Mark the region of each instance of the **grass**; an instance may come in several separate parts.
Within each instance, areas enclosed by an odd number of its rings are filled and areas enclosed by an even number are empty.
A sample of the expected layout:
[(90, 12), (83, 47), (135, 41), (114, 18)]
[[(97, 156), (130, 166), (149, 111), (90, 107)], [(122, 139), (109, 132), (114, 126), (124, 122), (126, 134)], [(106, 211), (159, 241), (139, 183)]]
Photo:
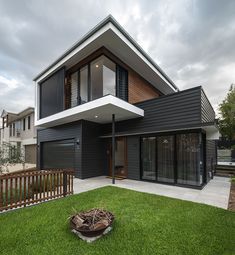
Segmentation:
[[(45, 192), (49, 191), (53, 191), (58, 187), (59, 183), (59, 180), (57, 180), (57, 177), (51, 176), (42, 176), (40, 180), (35, 181), (33, 185), (31, 182), (29, 186), (26, 185), (26, 199), (31, 198), (37, 193), (45, 191)], [(12, 201), (16, 201), (18, 202), (22, 200), (24, 200), (24, 185), (22, 185), (22, 189), (20, 194), (20, 188), (16, 189), (12, 188), (12, 195), (10, 191), (10, 187), (8, 185), (8, 188), (7, 197), (5, 192), (1, 194), (3, 195), (2, 196), (3, 206), (8, 206), (6, 205), (11, 204), (11, 195), (12, 197)], [(58, 181), (58, 185), (57, 184)]]
[[(8, 212), (0, 215), (0, 250), (2, 255), (13, 254), (28, 254), (32, 255), (61, 254), (87, 254), (91, 255), (96, 254), (136, 254), (151, 254), (194, 255), (198, 254), (203, 255), (230, 255), (235, 254), (235, 213), (210, 206), (174, 199), (122, 189), (115, 187), (105, 187), (102, 188), (35, 206)], [(89, 209), (94, 207), (101, 207), (109, 210), (113, 212), (116, 218), (113, 231), (106, 236), (93, 243), (88, 244), (80, 240), (70, 232), (68, 225), (67, 219), (74, 207), (78, 211)]]
[[(12, 201), (17, 202), (24, 200), (24, 188), (23, 186), (20, 194), (20, 189), (12, 189)], [(9, 188), (7, 195), (6, 197), (6, 193), (2, 193), (2, 198), (3, 206), (8, 206), (6, 205), (11, 204), (11, 195), (10, 190)], [(31, 198), (32, 196), (32, 191), (27, 189), (26, 187), (26, 198)]]

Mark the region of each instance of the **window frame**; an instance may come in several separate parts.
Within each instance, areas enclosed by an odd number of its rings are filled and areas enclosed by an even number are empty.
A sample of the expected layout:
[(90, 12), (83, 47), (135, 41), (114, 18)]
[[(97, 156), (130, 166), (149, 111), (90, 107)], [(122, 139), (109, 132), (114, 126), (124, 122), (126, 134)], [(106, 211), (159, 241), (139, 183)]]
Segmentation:
[(29, 131), (31, 128), (31, 117), (30, 114), (27, 118), (27, 123), (28, 121), (27, 125)]
[(23, 131), (25, 131), (26, 127), (26, 120), (27, 119), (23, 118)]
[[(89, 72), (90, 78), (90, 95), (91, 101), (95, 100), (104, 96), (109, 95), (117, 96), (117, 86), (118, 88), (117, 81), (117, 63), (111, 59), (109, 58), (104, 54), (101, 55), (93, 60), (89, 62), (90, 68), (90, 74)], [(103, 96), (92, 99), (94, 97), (93, 92), (93, 87), (95, 87), (96, 86), (92, 86), (92, 76), (94, 75), (92, 72), (92, 66), (95, 65), (95, 66), (97, 65), (97, 61), (101, 60), (105, 61), (103, 60), (106, 59), (114, 65), (114, 71), (110, 68), (102, 63), (101, 66), (102, 68), (99, 69), (101, 73), (102, 81), (102, 87), (101, 92), (102, 90), (102, 95)], [(114, 84), (115, 82), (114, 89), (114, 94), (112, 94), (108, 93), (104, 94), (105, 85), (104, 80), (105, 82), (104, 71), (104, 66), (108, 69), (114, 72)], [(96, 70), (96, 69), (97, 68), (93, 69)]]
[(12, 137), (12, 124), (10, 124), (9, 127), (9, 136)]
[[(103, 53), (97, 54), (99, 55), (94, 56), (87, 61), (82, 64), (78, 67), (73, 69), (74, 70), (68, 70), (68, 72), (66, 75), (66, 77), (70, 76), (70, 78), (72, 74), (77, 73), (78, 77), (78, 81), (77, 86), (78, 86), (77, 91), (78, 100), (77, 101), (77, 105), (81, 105), (80, 98), (80, 70), (87, 66), (88, 67), (88, 71), (87, 84), (88, 84), (87, 89), (87, 102), (89, 102), (97, 99), (92, 99), (91, 92), (92, 91), (91, 84), (91, 63), (97, 59), (103, 56), (107, 58), (108, 60), (112, 61), (115, 65), (115, 95), (117, 98), (118, 94), (118, 87), (117, 70), (117, 66), (120, 66), (128, 72), (128, 70), (124, 67), (118, 63), (116, 61), (106, 54), (102, 52)], [(102, 97), (105, 96), (104, 94)], [(69, 107), (72, 108), (72, 107), (73, 106)]]
[[(204, 139), (202, 139), (205, 132), (201, 129), (194, 129), (192, 130), (187, 130), (168, 132), (164, 132), (152, 134), (148, 134), (139, 136), (140, 150), (140, 174), (139, 176), (140, 180), (158, 183), (163, 183), (163, 184), (179, 186), (185, 187), (196, 188), (196, 189), (201, 188), (207, 183), (204, 176), (206, 174), (206, 170), (205, 153), (204, 149), (202, 150), (203, 158), (199, 159), (204, 161), (201, 163), (203, 164), (202, 183), (199, 185), (181, 184), (177, 182), (178, 176), (178, 172), (177, 151), (177, 138), (176, 140), (177, 135), (182, 134), (198, 134), (199, 138), (200, 140), (201, 138), (201, 147), (205, 147), (205, 143)], [(157, 138), (162, 136), (174, 136), (174, 182), (163, 182), (158, 180), (158, 173), (157, 154), (158, 149), (157, 142)], [(156, 139), (156, 148), (155, 152), (156, 166), (156, 171), (155, 169), (156, 175), (156, 180), (152, 180), (144, 179), (142, 178), (143, 174), (142, 161), (142, 153), (143, 149), (142, 144), (143, 138), (147, 138), (149, 137), (155, 137)]]

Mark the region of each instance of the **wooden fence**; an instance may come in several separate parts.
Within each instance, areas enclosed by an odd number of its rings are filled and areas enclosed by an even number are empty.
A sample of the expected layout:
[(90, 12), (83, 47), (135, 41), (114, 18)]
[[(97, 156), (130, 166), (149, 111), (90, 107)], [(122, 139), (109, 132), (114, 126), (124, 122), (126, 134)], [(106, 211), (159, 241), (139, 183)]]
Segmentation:
[(34, 171), (24, 171), (0, 175), (0, 211), (7, 210), (28, 205), (37, 203), (73, 194), (73, 182), (74, 172), (69, 170), (46, 170)]

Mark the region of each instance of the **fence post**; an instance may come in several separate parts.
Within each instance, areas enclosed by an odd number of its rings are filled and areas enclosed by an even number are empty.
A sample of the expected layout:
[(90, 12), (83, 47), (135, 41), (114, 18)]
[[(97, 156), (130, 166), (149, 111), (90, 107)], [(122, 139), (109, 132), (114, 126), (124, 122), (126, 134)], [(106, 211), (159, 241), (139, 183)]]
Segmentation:
[(3, 204), (3, 180), (0, 176), (0, 212), (2, 210)]
[(63, 172), (63, 196), (65, 197), (67, 194), (67, 172), (65, 169)]

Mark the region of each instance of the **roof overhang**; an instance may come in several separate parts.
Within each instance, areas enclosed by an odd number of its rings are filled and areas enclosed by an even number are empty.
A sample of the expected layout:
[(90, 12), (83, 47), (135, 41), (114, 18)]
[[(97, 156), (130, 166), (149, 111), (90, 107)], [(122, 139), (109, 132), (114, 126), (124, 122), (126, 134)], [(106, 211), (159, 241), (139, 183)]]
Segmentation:
[(215, 124), (210, 124), (212, 125), (207, 125), (202, 127), (206, 132), (206, 139), (209, 140), (218, 140), (220, 136), (221, 136), (218, 128)]
[(91, 54), (93, 52), (102, 47), (106, 48), (114, 54), (121, 60), (132, 68), (164, 94), (167, 94), (175, 92), (179, 90), (172, 81), (161, 69), (143, 50), (134, 40), (117, 22), (112, 16), (109, 16), (99, 24), (60, 57), (37, 76), (34, 79), (37, 83), (41, 81), (63, 66), (68, 69)]
[(5, 110), (3, 110), (1, 116), (1, 118), (6, 117), (7, 113)]
[(63, 111), (35, 121), (35, 126), (40, 127), (50, 127), (64, 124), (80, 120), (85, 120), (94, 122), (102, 124), (109, 123), (112, 121), (112, 114), (115, 114), (115, 121), (119, 121), (142, 117), (144, 116), (144, 110), (141, 109), (125, 101), (111, 95), (108, 95), (103, 97), (86, 103)]
[[(173, 132), (179, 132), (187, 130), (204, 130), (206, 133), (206, 139), (209, 140), (218, 140), (220, 136), (220, 134), (218, 130), (218, 127), (214, 124), (216, 123), (202, 123), (204, 124), (193, 126), (195, 125), (185, 127), (177, 128), (170, 128), (158, 130), (144, 131), (146, 132), (140, 131), (142, 132), (130, 132), (126, 131), (122, 132), (118, 132), (116, 131), (115, 135), (116, 137), (123, 136), (145, 135), (155, 134), (159, 134)], [(102, 138), (109, 138), (113, 136), (111, 134), (108, 134), (100, 136)]]

